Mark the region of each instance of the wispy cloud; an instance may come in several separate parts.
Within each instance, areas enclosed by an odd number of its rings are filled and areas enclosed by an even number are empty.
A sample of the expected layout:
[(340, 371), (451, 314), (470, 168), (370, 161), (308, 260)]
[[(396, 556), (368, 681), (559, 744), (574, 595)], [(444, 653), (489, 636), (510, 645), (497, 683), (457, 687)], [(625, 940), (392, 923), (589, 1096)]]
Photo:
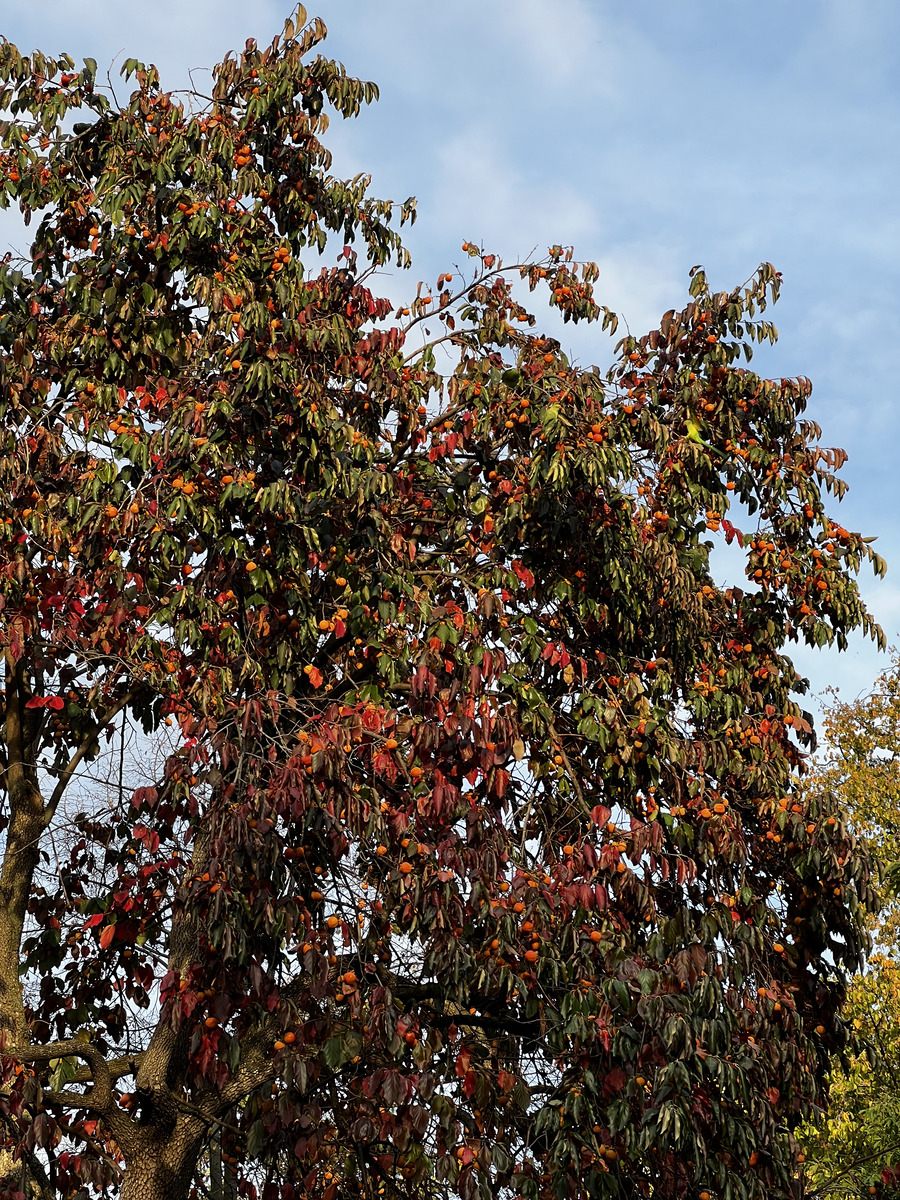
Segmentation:
[[(900, 9), (895, 0), (758, 0), (752, 5), (710, 4), (708, 0), (463, 0), (440, 6), (415, 0), (308, 0), (331, 28), (325, 51), (382, 87), (382, 101), (357, 121), (331, 128), (337, 171), (372, 171), (374, 192), (398, 199), (417, 193), (421, 219), (409, 235), (418, 275), (431, 278), (459, 258), (462, 239), (482, 240), (506, 258), (562, 240), (602, 265), (598, 296), (642, 330), (685, 298), (687, 269), (703, 261), (716, 288), (743, 280), (765, 258), (784, 272), (785, 291), (775, 315), (783, 340), (756, 360), (771, 374), (808, 374), (816, 384), (809, 414), (823, 425), (825, 443), (846, 445), (851, 493), (840, 515), (845, 524), (879, 536), (878, 548), (890, 561), (900, 561), (900, 479), (894, 462), (900, 422), (892, 349), (900, 337), (900, 166), (891, 150), (900, 135)], [(185, 86), (189, 67), (208, 67), (251, 35), (264, 44), (279, 30), (290, 3), (166, 0), (140, 7), (108, 0), (50, 0), (38, 7), (20, 5), (5, 14), (1, 31), (21, 45), (95, 56), (103, 71), (118, 52), (156, 62), (172, 86)], [(842, 680), (853, 693), (882, 666), (873, 649), (862, 644), (844, 658), (828, 652), (807, 657), (814, 688)], [(582, 360), (604, 361), (610, 347), (595, 333), (547, 323)], [(892, 638), (900, 632), (894, 583), (871, 589), (872, 604)], [(384, 284), (399, 296), (406, 282), (393, 277)]]

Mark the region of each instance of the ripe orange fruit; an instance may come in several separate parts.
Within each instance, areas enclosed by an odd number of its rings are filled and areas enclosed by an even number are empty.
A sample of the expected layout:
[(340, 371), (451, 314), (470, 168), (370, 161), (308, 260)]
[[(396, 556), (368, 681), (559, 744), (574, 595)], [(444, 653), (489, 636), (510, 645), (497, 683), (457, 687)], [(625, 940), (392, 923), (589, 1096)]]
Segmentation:
[(290, 1044), (295, 1041), (296, 1035), (291, 1031), (284, 1034), (284, 1042)]
[(600, 941), (602, 937), (601, 933), (597, 930), (593, 930), (590, 934), (590, 940), (595, 943)]
[(249, 561), (246, 565), (245, 569), (249, 573), (254, 571), (258, 569), (258, 565), (253, 561)]
[(405, 861), (400, 864), (399, 869), (401, 873), (406, 875), (412, 872), (413, 868), (412, 864), (406, 861)]
[(207, 1028), (214, 1028), (218, 1023), (217, 1019), (213, 1016), (207, 1017), (204, 1023)]
[(326, 925), (331, 929), (336, 928), (340, 923), (340, 918), (334, 915), (330, 915), (327, 919)]
[(574, 853), (574, 847), (570, 844), (566, 844), (563, 848), (563, 853), (567, 856), (572, 856)]
[(525, 953), (525, 959), (530, 962), (535, 962), (538, 958), (538, 952), (534, 950), (530, 950)]
[(282, 1051), (285, 1047), (285, 1043), (280, 1040), (276, 1040), (274, 1044), (275, 1051)]

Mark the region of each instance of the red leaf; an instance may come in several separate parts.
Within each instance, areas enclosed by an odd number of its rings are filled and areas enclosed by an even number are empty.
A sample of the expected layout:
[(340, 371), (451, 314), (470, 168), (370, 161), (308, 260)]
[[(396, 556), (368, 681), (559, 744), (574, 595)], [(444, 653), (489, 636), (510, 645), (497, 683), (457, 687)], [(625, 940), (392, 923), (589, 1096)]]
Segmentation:
[(58, 696), (47, 698), (46, 705), (55, 711), (59, 711), (63, 709), (65, 705), (65, 702), (63, 698)]
[(102, 949), (107, 949), (113, 940), (115, 932), (115, 925), (108, 925), (104, 928), (100, 938), (100, 945)]
[(510, 778), (510, 773), (501, 768), (497, 768), (495, 772), (491, 789), (498, 798), (502, 798), (507, 788)]
[(323, 682), (323, 676), (317, 667), (312, 667), (308, 675), (309, 680), (314, 688), (319, 688)]
[(45, 707), (47, 705), (48, 701), (46, 697), (32, 697), (26, 704), (26, 709), (36, 709)]
[(627, 1076), (621, 1068), (615, 1067), (607, 1075), (604, 1083), (603, 1092), (605, 1096), (616, 1093), (622, 1089), (627, 1081)]

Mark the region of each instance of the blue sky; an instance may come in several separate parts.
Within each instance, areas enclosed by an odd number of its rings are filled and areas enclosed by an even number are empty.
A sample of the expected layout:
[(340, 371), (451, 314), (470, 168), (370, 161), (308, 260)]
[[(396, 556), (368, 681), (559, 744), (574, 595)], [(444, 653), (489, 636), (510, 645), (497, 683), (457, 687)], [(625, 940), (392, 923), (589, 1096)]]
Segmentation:
[[(588, 0), (377, 0), (312, 0), (307, 7), (330, 27), (325, 52), (381, 87), (382, 100), (354, 123), (331, 126), (336, 171), (372, 173), (374, 193), (398, 200), (416, 194), (420, 218), (407, 239), (414, 256), (413, 278), (383, 283), (391, 296), (454, 265), (463, 240), (482, 242), (508, 260), (561, 241), (602, 266), (598, 295), (639, 333), (686, 299), (687, 271), (702, 262), (717, 290), (742, 282), (762, 260), (772, 261), (784, 276), (783, 297), (773, 315), (782, 341), (756, 364), (775, 375), (805, 374), (815, 382), (810, 415), (823, 426), (823, 442), (847, 448), (849, 495), (836, 514), (843, 524), (873, 536), (890, 569), (884, 582), (863, 576), (862, 589), (891, 642), (900, 642), (900, 536), (895, 515), (900, 501), (898, 371), (892, 360), (900, 341), (900, 159), (900, 7), (895, 0)], [(96, 57), (103, 75), (114, 59), (136, 56), (159, 66), (165, 86), (186, 86), (189, 68), (206, 68), (251, 36), (267, 44), (291, 9), (270, 0), (163, 0), (139, 6), (103, 0), (45, 0), (39, 5), (18, 5), (0, 17), (0, 32), (21, 48)], [(848, 698), (866, 690), (888, 660), (860, 639), (847, 654), (800, 652), (794, 657), (817, 691), (836, 684)], [(566, 329), (566, 342), (583, 362), (607, 362), (610, 345), (593, 330)]]

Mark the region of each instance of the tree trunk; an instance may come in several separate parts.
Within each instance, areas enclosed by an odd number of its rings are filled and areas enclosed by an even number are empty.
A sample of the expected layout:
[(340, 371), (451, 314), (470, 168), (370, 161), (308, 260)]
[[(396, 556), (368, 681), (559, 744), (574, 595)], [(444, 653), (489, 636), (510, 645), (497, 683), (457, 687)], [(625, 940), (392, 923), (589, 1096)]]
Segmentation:
[(120, 1200), (186, 1200), (193, 1180), (198, 1159), (208, 1132), (204, 1124), (192, 1118), (180, 1118), (173, 1129), (167, 1135), (156, 1130), (138, 1131), (134, 1146), (126, 1164)]

